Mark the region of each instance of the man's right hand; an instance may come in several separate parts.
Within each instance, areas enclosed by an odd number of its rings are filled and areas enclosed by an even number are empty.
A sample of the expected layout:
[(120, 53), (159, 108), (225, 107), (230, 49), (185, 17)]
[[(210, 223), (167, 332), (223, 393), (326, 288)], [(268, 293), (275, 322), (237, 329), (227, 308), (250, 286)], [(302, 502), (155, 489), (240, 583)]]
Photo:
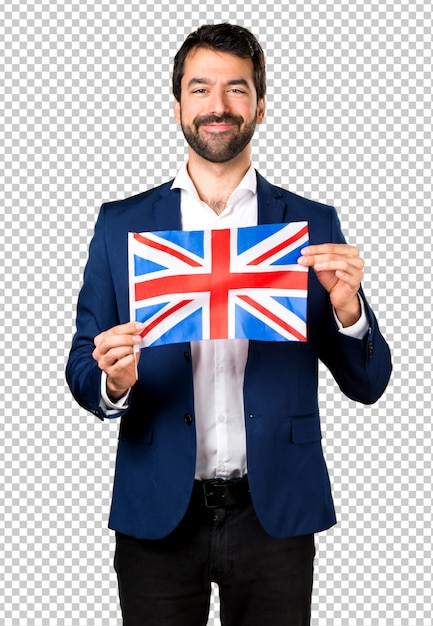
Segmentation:
[(143, 330), (144, 326), (136, 322), (130, 322), (125, 324), (119, 325), (101, 333), (94, 338), (95, 349), (92, 354), (93, 358), (97, 361), (99, 368), (105, 372), (107, 376), (107, 393), (109, 398), (114, 402), (121, 398), (137, 381), (137, 368), (140, 352), (134, 352), (134, 346), (140, 342), (141, 338), (139, 333)]

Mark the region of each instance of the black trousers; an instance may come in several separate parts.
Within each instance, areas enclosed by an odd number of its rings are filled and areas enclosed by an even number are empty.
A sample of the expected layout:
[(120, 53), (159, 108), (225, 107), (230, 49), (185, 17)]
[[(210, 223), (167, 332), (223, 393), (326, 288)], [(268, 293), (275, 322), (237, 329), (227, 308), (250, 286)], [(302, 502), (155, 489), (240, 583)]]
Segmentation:
[(276, 539), (266, 534), (257, 520), (251, 502), (237, 508), (206, 508), (199, 484), (195, 489), (187, 514), (176, 530), (166, 538), (159, 540), (139, 540), (117, 532), (114, 564), (118, 577), (119, 593), (124, 626), (207, 626), (212, 582), (218, 583), (220, 599), (220, 618), (222, 626), (310, 626), (313, 563), (315, 552), (313, 535)]

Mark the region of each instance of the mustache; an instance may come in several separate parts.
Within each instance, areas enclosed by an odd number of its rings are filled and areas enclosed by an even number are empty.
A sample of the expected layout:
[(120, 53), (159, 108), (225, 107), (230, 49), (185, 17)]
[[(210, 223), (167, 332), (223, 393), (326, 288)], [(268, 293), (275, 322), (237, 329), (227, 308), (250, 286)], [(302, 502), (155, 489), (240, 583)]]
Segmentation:
[(205, 116), (197, 117), (194, 121), (194, 125), (197, 129), (201, 126), (216, 123), (224, 123), (235, 124), (239, 126), (243, 123), (244, 120), (242, 116), (227, 114), (220, 116), (213, 114)]

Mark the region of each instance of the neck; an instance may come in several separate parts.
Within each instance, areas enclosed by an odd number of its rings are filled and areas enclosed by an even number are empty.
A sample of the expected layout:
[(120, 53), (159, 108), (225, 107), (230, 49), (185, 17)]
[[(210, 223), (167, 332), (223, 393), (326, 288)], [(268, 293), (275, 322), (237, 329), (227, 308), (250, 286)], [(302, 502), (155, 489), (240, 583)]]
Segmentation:
[(213, 163), (203, 159), (190, 150), (188, 164), (188, 172), (201, 200), (210, 206), (218, 215), (224, 210), (227, 205), (227, 201), (234, 190), (239, 184), (250, 167), (250, 150), (245, 150), (237, 157), (226, 163)]

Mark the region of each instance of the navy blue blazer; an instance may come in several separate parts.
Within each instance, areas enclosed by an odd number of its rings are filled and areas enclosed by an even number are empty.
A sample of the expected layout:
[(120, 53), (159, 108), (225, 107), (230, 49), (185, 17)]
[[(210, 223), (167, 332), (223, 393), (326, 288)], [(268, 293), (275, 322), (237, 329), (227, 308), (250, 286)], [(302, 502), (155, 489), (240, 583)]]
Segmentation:
[[(247, 446), (247, 465), (252, 500), (258, 519), (267, 533), (278, 538), (317, 532), (332, 526), (336, 521), (329, 479), (323, 455), (317, 393), (319, 358), (329, 368), (343, 393), (352, 399), (367, 404), (375, 402), (384, 391), (391, 373), (390, 352), (362, 291), (370, 328), (362, 341), (338, 333), (327, 293), (309, 270), (308, 339), (307, 343), (250, 341), (243, 389)], [(128, 410), (122, 413), (109, 527), (134, 537), (154, 539), (164, 537), (174, 530), (185, 514), (191, 495), (195, 473), (196, 443), (192, 366), (189, 342), (143, 349), (139, 363), (139, 379), (132, 391)], [(71, 391), (79, 404), (103, 420), (106, 416), (100, 406), (100, 371), (92, 356), (94, 337), (102, 331), (129, 320), (127, 233), (181, 228), (179, 190), (170, 190), (171, 182), (144, 193), (102, 206), (90, 247), (77, 309), (77, 326), (67, 366), (67, 378)], [(309, 200), (272, 185), (258, 174), (258, 206), (259, 224), (308, 220), (311, 244), (344, 241), (335, 209)]]

